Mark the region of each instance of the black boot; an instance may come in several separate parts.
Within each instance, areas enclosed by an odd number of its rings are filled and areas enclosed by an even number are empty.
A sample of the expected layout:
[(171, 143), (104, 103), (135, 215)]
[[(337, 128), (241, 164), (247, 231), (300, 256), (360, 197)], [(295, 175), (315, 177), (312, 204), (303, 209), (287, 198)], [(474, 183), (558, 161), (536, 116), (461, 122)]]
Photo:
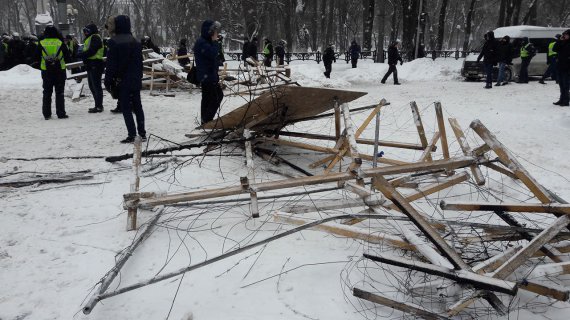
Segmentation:
[(96, 107), (88, 109), (88, 113), (99, 113), (103, 112), (104, 108), (102, 107)]
[(135, 137), (133, 136), (128, 136), (128, 137), (120, 141), (120, 143), (124, 143), (125, 144), (129, 143), (133, 143), (135, 139)]
[(118, 107), (114, 108), (116, 109), (111, 109), (110, 112), (112, 113), (119, 114), (117, 113), (122, 113), (122, 110)]

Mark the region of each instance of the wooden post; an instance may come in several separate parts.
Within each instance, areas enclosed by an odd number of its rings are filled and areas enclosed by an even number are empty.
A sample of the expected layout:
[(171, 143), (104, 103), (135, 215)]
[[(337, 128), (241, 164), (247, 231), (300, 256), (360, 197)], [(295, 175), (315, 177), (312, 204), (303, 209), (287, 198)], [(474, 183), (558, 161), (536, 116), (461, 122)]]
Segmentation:
[[(246, 159), (246, 163), (248, 170), (248, 179), (251, 183), (255, 183), (255, 175), (253, 157), (252, 147), (250, 139), (251, 137), (251, 133), (248, 129), (244, 129), (243, 135), (246, 140), (245, 145)], [(250, 209), (253, 218), (259, 218), (259, 213), (257, 196), (257, 192), (253, 190), (250, 190), (251, 203), (250, 204)]]
[[(470, 155), (471, 149), (461, 128), (458, 122), (455, 118), (448, 118), (449, 122), (454, 132), (460, 146), (465, 156), (466, 155)], [(471, 166), (472, 173), (475, 180), (478, 185), (485, 185), (485, 179), (479, 167), (475, 164)]]
[(439, 139), (440, 137), (440, 133), (438, 132), (436, 132), (433, 137), (431, 141), (426, 148), (420, 157), (420, 160), (417, 162), (431, 161), (431, 151)]
[[(132, 178), (130, 186), (130, 193), (136, 193), (139, 191), (140, 179), (140, 166), (141, 162), (142, 142), (140, 136), (136, 136), (135, 139), (134, 144), (132, 170)], [(136, 230), (137, 228), (137, 206), (129, 206), (128, 208), (127, 227), (127, 231)]]
[[(428, 147), (428, 142), (426, 137), (425, 132), (419, 111), (419, 110), (415, 101), (412, 101), (410, 104), (412, 111), (414, 122), (418, 132), (420, 139), (422, 145), (424, 149)], [(431, 155), (428, 155), (428, 161), (432, 161)]]
[(545, 188), (541, 185), (532, 177), (530, 175), (518, 161), (494, 135), (482, 124), (480, 120), (474, 120), (470, 126), (492, 150), (496, 153), (499, 158), (529, 189), (542, 203), (549, 203), (554, 201)]
[(436, 102), (435, 105), (436, 114), (438, 125), (439, 131), (441, 135), (441, 142), (443, 155), (444, 159), (449, 159), (450, 155), (449, 156), (449, 151), (446, 133), (445, 123), (444, 121), (442, 107), (440, 102)]
[(344, 103), (346, 104), (341, 105), (344, 120), (345, 124), (346, 134), (346, 142), (348, 145), (348, 150), (350, 151), (350, 155), (353, 160), (351, 166), (350, 164), (350, 169), (353, 170), (359, 168), (362, 163), (362, 159), (360, 158), (355, 137), (355, 133), (353, 127), (352, 120), (350, 116), (350, 112), (348, 104)]
[(334, 108), (335, 129), (335, 133), (336, 141), (340, 141), (339, 140), (341, 137), (341, 121), (340, 116), (341, 118), (340, 111), (340, 107), (337, 99), (335, 99)]

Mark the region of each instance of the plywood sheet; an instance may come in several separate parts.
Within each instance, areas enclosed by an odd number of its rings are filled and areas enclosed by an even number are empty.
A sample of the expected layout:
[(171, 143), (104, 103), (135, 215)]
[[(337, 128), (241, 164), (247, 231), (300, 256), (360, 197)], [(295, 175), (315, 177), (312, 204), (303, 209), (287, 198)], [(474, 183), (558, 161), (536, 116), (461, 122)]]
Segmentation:
[(359, 92), (333, 89), (302, 87), (281, 86), (263, 93), (259, 97), (221, 117), (207, 123), (202, 127), (205, 129), (236, 129), (250, 124), (252, 130), (266, 130), (279, 129), (286, 125), (307, 117), (314, 116), (334, 108), (335, 99), (341, 104), (355, 100), (367, 94), (366, 92)]

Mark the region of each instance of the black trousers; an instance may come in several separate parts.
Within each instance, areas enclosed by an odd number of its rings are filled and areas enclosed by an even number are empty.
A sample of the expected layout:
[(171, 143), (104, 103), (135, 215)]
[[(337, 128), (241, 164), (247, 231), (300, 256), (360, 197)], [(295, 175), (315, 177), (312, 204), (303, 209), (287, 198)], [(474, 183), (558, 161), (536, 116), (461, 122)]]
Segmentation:
[(325, 68), (325, 70), (324, 75), (327, 77), (325, 78), (330, 78), (330, 76), (332, 69), (332, 62), (330, 63), (326, 63), (324, 64)]
[(101, 82), (104, 69), (103, 63), (98, 61), (90, 61), (85, 65), (87, 72), (88, 80), (88, 84), (95, 101), (95, 108), (103, 108), (103, 95), (102, 82)]
[(398, 83), (398, 74), (396, 64), (389, 64), (389, 68), (387, 72), (384, 76), (382, 80), (383, 83), (386, 82), (387, 78), (393, 73), (394, 83)]
[(54, 73), (49, 73), (46, 71), (42, 71), (41, 74), (43, 82), (43, 95), (42, 112), (44, 117), (51, 117), (52, 113), (51, 108), (51, 98), (55, 87), (56, 114), (59, 117), (66, 115), (65, 107), (64, 92), (66, 77), (65, 69), (60, 72)]
[[(139, 136), (146, 136), (145, 125), (145, 119), (144, 112), (142, 106), (140, 94), (140, 90), (120, 89), (119, 94), (119, 103), (124, 119), (127, 129), (129, 137), (135, 137), (138, 129)], [(136, 117), (136, 127), (133, 115), (133, 110)]]
[(560, 97), (559, 101), (565, 104), (570, 102), (569, 89), (570, 91), (570, 73), (569, 75), (567, 71), (559, 71), (558, 73), (558, 77), (560, 92)]
[(202, 90), (201, 111), (201, 120), (202, 124), (206, 123), (213, 120), (220, 106), (224, 96), (223, 92), (221, 88), (218, 83), (206, 82), (202, 82), (201, 85)]
[(528, 67), (530, 63), (531, 59), (532, 58), (522, 58), (521, 61), (519, 76), (519, 82), (526, 83), (529, 81), (528, 72)]
[(358, 58), (352, 58), (351, 61), (352, 65), (352, 68), (357, 68), (357, 66)]

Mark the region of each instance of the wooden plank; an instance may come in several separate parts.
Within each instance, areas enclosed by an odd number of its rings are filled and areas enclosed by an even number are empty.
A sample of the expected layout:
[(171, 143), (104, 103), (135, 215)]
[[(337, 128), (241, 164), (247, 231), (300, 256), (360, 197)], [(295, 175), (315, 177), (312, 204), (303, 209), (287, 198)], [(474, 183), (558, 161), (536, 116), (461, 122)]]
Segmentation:
[(492, 133), (478, 120), (474, 120), (470, 126), (481, 138), (487, 145), (489, 145), (502, 162), (517, 176), (542, 203), (549, 203), (554, 201), (545, 188), (536, 181), (524, 168), (520, 163)]
[(334, 108), (335, 129), (335, 135), (334, 140), (338, 142), (341, 137), (341, 112), (338, 100), (335, 99)]
[(364, 253), (364, 257), (374, 261), (388, 264), (438, 276), (455, 281), (461, 284), (469, 284), (478, 289), (504, 293), (511, 295), (515, 295), (518, 289), (517, 284), (513, 282), (498, 279), (482, 275), (472, 272), (464, 270), (455, 270), (422, 262), (411, 260), (406, 258), (394, 257), (380, 254), (374, 255)]
[(440, 133), (438, 132), (436, 132), (432, 138), (432, 139), (420, 157), (419, 161), (417, 162), (431, 161), (431, 151), (436, 144), (437, 142), (440, 138)]
[[(140, 167), (141, 163), (142, 143), (140, 136), (136, 136), (135, 139), (133, 149), (132, 177), (130, 186), (130, 190), (131, 194), (139, 192), (140, 180)], [(136, 206), (131, 206), (126, 210), (128, 210), (127, 223), (127, 231), (137, 230), (137, 210), (138, 210)]]
[[(346, 151), (347, 149), (352, 159), (352, 162), (349, 169), (353, 170), (359, 168), (362, 162), (360, 158), (358, 148), (355, 140), (356, 136), (361, 134), (361, 129), (367, 125), (367, 118), (361, 127), (355, 133), (354, 131), (352, 121), (348, 104), (345, 103), (341, 105), (342, 112), (344, 120), (346, 131), (346, 137), (345, 141), (347, 145)], [(339, 151), (339, 155), (340, 155), (342, 151)]]
[(84, 87), (84, 83), (78, 83), (73, 90), (72, 99), (73, 102), (77, 102), (81, 97)]
[(563, 262), (547, 264), (536, 266), (529, 276), (532, 278), (539, 277), (552, 276), (559, 275), (570, 274), (570, 262), (568, 261)]
[(544, 284), (540, 284), (535, 282), (529, 281), (522, 281), (518, 283), (519, 288), (524, 290), (555, 299), (561, 301), (568, 301), (570, 298), (570, 292), (567, 288)]
[(431, 312), (420, 307), (410, 305), (410, 304), (395, 301), (379, 295), (359, 289), (355, 287), (353, 289), (353, 295), (356, 297), (375, 303), (379, 304), (401, 311), (405, 313), (412, 314), (427, 320), (434, 320), (447, 319), (449, 318)]
[[(455, 118), (449, 118), (448, 120), (450, 124), (460, 146), (465, 156), (466, 155), (471, 155), (471, 149), (461, 128), (458, 122)], [(485, 179), (480, 169), (477, 165), (471, 166), (471, 170), (475, 180), (478, 185), (485, 185)]]
[(414, 207), (395, 189), (390, 184), (382, 175), (376, 175), (374, 178), (374, 187), (383, 193), (385, 197), (392, 201), (400, 210), (403, 213), (410, 218), (412, 222), (453, 265), (456, 269), (470, 270), (470, 268), (453, 249), (445, 241), (421, 214), (416, 211)]
[(447, 138), (445, 124), (444, 120), (443, 115), (442, 107), (440, 102), (436, 102), (435, 104), (436, 116), (438, 124), (438, 129), (441, 135), (441, 143), (443, 155), (444, 159), (448, 159), (450, 158)]
[[(415, 101), (412, 101), (410, 104), (413, 116), (415, 126), (416, 126), (420, 139), (420, 141), (424, 149), (428, 147), (428, 143), (427, 139), (421, 118), (421, 116), (419, 110)], [(428, 161), (432, 161), (431, 155), (428, 155)]]
[(478, 157), (482, 156), (486, 153), (492, 150), (491, 149), (486, 143), (472, 150), (472, 155)]
[[(428, 163), (415, 163), (404, 165), (362, 169), (361, 172), (364, 178), (373, 176), (378, 174), (385, 175), (399, 174), (403, 173), (439, 170), (443, 169), (452, 170), (470, 165), (476, 161), (473, 157), (469, 157), (458, 158), (445, 160), (439, 160)], [(326, 175), (321, 175), (257, 183), (251, 186), (254, 190), (258, 192), (290, 188), (295, 187), (351, 180), (355, 179), (354, 175), (349, 172), (342, 172)], [(222, 197), (241, 194), (245, 193), (241, 186), (228, 187), (168, 195), (154, 199), (144, 199), (140, 201), (139, 207), (152, 206), (205, 199)]]
[(445, 210), (468, 211), (499, 211), (516, 212), (539, 213), (555, 213), (561, 215), (566, 215), (570, 214), (570, 204), (549, 204), (505, 203), (480, 203), (476, 202), (458, 203), (452, 203), (442, 200), (440, 203), (440, 207)]
[[(396, 248), (407, 250), (416, 251), (415, 247), (400, 237), (380, 232), (371, 233), (369, 229), (365, 229), (339, 224), (334, 224), (330, 222), (315, 226), (311, 229), (322, 231), (339, 236), (356, 239), (375, 244), (389, 245)], [(313, 222), (310, 220), (297, 217), (291, 217), (290, 215), (274, 214), (274, 221), (298, 226)]]
[[(255, 172), (253, 158), (252, 146), (250, 138), (251, 138), (251, 133), (248, 129), (244, 129), (243, 135), (246, 140), (245, 143), (246, 160), (246, 164), (248, 169), (248, 180), (255, 183)], [(250, 196), (251, 200), (250, 205), (250, 211), (253, 218), (259, 218), (259, 212), (258, 205), (257, 192), (253, 191), (250, 191)]]
[(518, 178), (513, 172), (506, 169), (502, 167), (492, 163), (484, 163), (483, 165), (489, 168), (507, 176), (513, 179), (517, 180)]

